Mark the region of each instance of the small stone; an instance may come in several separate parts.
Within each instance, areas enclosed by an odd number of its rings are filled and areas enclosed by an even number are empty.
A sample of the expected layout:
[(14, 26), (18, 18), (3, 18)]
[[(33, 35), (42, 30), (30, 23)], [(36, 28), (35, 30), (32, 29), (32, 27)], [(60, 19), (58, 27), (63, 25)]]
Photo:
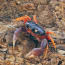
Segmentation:
[(23, 10), (35, 10), (35, 5), (32, 3), (25, 3), (27, 4), (23, 4)]
[(61, 55), (65, 54), (65, 51), (63, 50), (58, 49), (58, 51), (57, 49), (58, 53), (63, 54)]
[(26, 62), (26, 65), (32, 65), (28, 62)]
[(16, 5), (18, 5), (22, 3), (20, 1), (16, 1)]
[(34, 3), (38, 4), (42, 4), (45, 5), (49, 3), (51, 1), (49, 0), (34, 0)]
[(38, 64), (36, 65), (43, 65), (40, 63)]
[(33, 65), (37, 65), (35, 64), (30, 64)]
[(3, 60), (4, 58), (4, 54), (2, 53), (0, 53), (0, 60)]
[(12, 55), (7, 55), (6, 58), (6, 60), (10, 60), (8, 61), (14, 62), (15, 61), (15, 57)]
[(16, 62), (18, 63), (22, 63), (23, 64), (24, 63), (24, 59), (20, 57), (16, 57)]
[(4, 61), (5, 65), (14, 65), (14, 62), (8, 61), (10, 60), (6, 60)]

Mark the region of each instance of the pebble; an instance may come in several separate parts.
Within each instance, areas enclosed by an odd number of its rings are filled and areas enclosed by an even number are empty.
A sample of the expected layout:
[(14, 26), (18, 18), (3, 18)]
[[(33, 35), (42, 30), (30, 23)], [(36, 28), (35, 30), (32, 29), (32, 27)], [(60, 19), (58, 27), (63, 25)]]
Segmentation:
[(7, 55), (6, 58), (6, 60), (10, 60), (8, 61), (14, 62), (15, 61), (15, 57), (12, 55)]
[(38, 64), (36, 65), (43, 65), (40, 63)]
[(24, 58), (18, 57), (16, 57), (16, 62), (20, 63), (24, 63)]
[(59, 49), (56, 51), (60, 54), (65, 56), (65, 50), (61, 50)]
[(26, 62), (26, 65), (32, 65), (28, 62)]

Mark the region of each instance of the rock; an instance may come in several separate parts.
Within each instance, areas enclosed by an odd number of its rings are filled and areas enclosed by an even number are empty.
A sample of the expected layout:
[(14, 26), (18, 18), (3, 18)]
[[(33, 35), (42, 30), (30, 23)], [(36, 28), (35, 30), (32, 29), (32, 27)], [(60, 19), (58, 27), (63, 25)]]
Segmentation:
[(18, 57), (16, 57), (16, 63), (22, 63), (23, 65), (24, 61), (24, 58)]
[(15, 61), (15, 57), (12, 55), (6, 55), (6, 60), (11, 61), (9, 62), (14, 62)]
[(28, 62), (26, 62), (26, 65), (32, 65)]
[(43, 65), (40, 63), (38, 64), (36, 65)]
[(57, 48), (57, 52), (63, 56), (65, 56), (65, 45), (63, 44), (64, 45), (60, 44), (56, 46)]
[(0, 52), (0, 61), (3, 61), (4, 59), (4, 54)]
[(65, 51), (63, 50), (58, 49), (57, 52), (62, 55), (65, 56)]
[(5, 65), (14, 65), (14, 62), (8, 61), (10, 60), (6, 60), (4, 61)]
[(49, 0), (34, 0), (34, 3), (37, 4), (41, 4), (45, 5), (49, 3), (51, 1)]
[(25, 3), (27, 4), (23, 4), (23, 10), (35, 10), (35, 5), (32, 3)]
[(16, 1), (16, 5), (20, 5), (21, 3), (21, 1), (17, 0)]

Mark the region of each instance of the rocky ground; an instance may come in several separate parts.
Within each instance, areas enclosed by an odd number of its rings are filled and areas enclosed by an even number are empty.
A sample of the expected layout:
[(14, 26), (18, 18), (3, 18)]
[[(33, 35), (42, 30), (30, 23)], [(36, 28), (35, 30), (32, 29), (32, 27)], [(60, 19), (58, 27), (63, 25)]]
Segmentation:
[[(63, 0), (64, 1), (60, 0), (0, 0), (0, 65), (65, 65), (65, 14), (64, 16), (65, 12), (65, 1)], [(48, 53), (46, 58), (44, 60), (43, 55), (39, 57), (36, 57), (32, 59), (26, 59), (25, 56), (28, 52), (32, 50), (32, 48), (36, 47), (35, 46), (34, 42), (29, 38), (25, 36), (25, 34), (21, 32), (19, 35), (19, 37), (16, 43), (16, 48), (15, 46), (14, 55), (12, 52), (12, 42), (13, 34), (15, 30), (23, 25), (21, 21), (17, 22), (15, 22), (12, 20), (18, 17), (23, 16), (26, 15), (28, 15), (32, 17), (33, 15), (37, 15), (37, 19), (39, 23), (39, 25), (43, 26), (44, 28), (45, 26), (45, 30), (52, 31), (56, 33), (56, 36), (52, 36), (52, 37), (56, 43), (57, 49), (57, 51), (54, 51), (52, 47), (50, 49), (50, 45), (49, 48)]]

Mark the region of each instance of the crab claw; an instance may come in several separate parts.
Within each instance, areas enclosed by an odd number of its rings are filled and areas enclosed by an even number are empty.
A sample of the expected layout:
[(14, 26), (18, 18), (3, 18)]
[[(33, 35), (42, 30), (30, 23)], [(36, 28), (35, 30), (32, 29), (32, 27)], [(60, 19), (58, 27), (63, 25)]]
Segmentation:
[(14, 49), (16, 41), (17, 41), (18, 35), (21, 30), (21, 28), (17, 29), (14, 33), (13, 38), (13, 49)]
[(45, 48), (47, 44), (47, 40), (45, 39), (43, 39), (41, 43), (41, 47), (39, 48), (35, 48), (31, 51), (24, 57), (29, 58), (35, 58), (33, 57), (38, 56), (42, 55)]
[(24, 21), (24, 25), (28, 20), (32, 20), (31, 19), (29, 16), (26, 15), (18, 18), (16, 18), (16, 21)]

